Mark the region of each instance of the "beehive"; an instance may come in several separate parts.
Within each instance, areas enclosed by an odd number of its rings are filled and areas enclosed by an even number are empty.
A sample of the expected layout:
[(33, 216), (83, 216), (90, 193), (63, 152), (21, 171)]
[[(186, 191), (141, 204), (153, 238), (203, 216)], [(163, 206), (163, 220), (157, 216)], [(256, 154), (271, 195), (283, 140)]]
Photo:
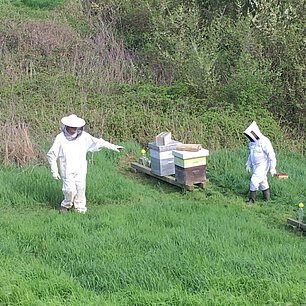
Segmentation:
[(156, 142), (150, 142), (149, 141), (148, 146), (150, 150), (151, 164), (151, 169), (152, 173), (153, 173), (160, 176), (164, 176), (171, 175), (175, 174), (174, 155), (173, 157), (172, 151), (176, 149), (176, 145), (181, 142), (175, 141), (171, 141), (169, 144), (160, 146), (157, 145)]
[(187, 185), (191, 185), (204, 182), (207, 179), (206, 174), (206, 159), (209, 155), (209, 151), (205, 149), (202, 149), (196, 152), (184, 151), (179, 151), (175, 150), (173, 151), (175, 166), (175, 175), (176, 181), (182, 184)]

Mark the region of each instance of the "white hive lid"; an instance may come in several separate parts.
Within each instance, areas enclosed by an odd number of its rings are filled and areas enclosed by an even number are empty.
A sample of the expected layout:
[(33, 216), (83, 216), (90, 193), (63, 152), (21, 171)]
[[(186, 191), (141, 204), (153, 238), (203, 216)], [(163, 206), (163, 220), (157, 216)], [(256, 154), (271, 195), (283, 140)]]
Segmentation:
[(175, 156), (182, 159), (186, 159), (197, 158), (202, 157), (209, 156), (209, 150), (205, 149), (202, 149), (196, 152), (188, 151), (181, 151), (175, 150), (172, 152), (174, 156)]

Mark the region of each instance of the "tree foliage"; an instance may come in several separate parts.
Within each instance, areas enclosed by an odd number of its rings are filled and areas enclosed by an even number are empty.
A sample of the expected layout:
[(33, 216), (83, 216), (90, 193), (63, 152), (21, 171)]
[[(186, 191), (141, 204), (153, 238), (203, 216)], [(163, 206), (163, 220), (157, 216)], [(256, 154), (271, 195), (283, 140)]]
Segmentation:
[(110, 5), (117, 8), (117, 14), (115, 27), (130, 49), (135, 51), (138, 56), (138, 65), (143, 69), (146, 78), (152, 80), (157, 84), (172, 84), (176, 81), (186, 83), (197, 97), (208, 99), (213, 104), (225, 103), (259, 105), (273, 112), (276, 118), (294, 127), (298, 126), (300, 132), (304, 131), (306, 110), (305, 95), (305, 6), (302, 1), (294, 0), (285, 1), (275, 0), (246, 0), (224, 1), (201, 0), (183, 1), (164, 0), (144, 1), (138, 0), (136, 5), (129, 1), (121, 1), (111, 0), (106, 6), (105, 1), (97, 1), (102, 13)]

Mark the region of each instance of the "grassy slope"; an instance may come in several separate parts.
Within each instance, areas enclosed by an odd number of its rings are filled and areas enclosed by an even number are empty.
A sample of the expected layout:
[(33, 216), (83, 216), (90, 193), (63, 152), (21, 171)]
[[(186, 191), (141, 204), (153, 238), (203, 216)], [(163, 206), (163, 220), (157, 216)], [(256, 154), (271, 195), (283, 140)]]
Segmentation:
[[(306, 300), (304, 285), (306, 279), (304, 271), (306, 245), (304, 237), (294, 234), (285, 228), (286, 217), (293, 216), (296, 202), (305, 198), (305, 194), (301, 194), (305, 181), (303, 159), (294, 156), (278, 154), (281, 170), (289, 172), (291, 178), (286, 181), (271, 181), (273, 199), (267, 206), (260, 199), (255, 207), (247, 207), (244, 203), (249, 177), (243, 174), (245, 151), (214, 153), (209, 160), (210, 182), (206, 190), (187, 193), (139, 174), (133, 175), (126, 171), (126, 160), (111, 152), (106, 151), (95, 155), (88, 174), (88, 212), (85, 216), (72, 213), (61, 215), (54, 209), (62, 198), (60, 182), (53, 181), (47, 167), (41, 166), (20, 170), (1, 169), (0, 236), (0, 305), (204, 305), (273, 305), (287, 303), (300, 304)], [(133, 152), (133, 148), (128, 145), (126, 151)]]
[[(288, 231), (285, 226), (286, 218), (295, 214), (293, 209), (298, 202), (305, 199), (305, 173), (304, 160), (296, 156), (279, 154), (279, 170), (290, 173), (289, 181), (271, 181), (273, 200), (267, 205), (260, 201), (253, 208), (244, 205), (249, 177), (244, 173), (245, 151), (230, 152), (224, 151), (212, 155), (209, 160), (210, 184), (204, 191), (184, 194), (177, 189), (139, 175), (131, 175), (122, 169), (118, 171), (110, 161), (118, 161), (113, 154), (106, 152), (96, 155), (94, 167), (89, 168), (88, 181), (88, 212), (85, 216), (76, 214), (60, 215), (55, 209), (62, 198), (60, 182), (53, 181), (48, 168), (42, 166), (20, 169), (0, 169), (0, 305), (227, 305), (276, 305), (290, 303), (297, 305), (305, 302), (305, 239)], [(17, 22), (32, 19), (61, 19), (59, 12), (47, 11), (62, 1), (15, 0), (20, 4), (18, 11), (5, 0), (1, 0), (0, 20), (12, 19)], [(79, 24), (79, 20), (69, 19), (73, 23)]]

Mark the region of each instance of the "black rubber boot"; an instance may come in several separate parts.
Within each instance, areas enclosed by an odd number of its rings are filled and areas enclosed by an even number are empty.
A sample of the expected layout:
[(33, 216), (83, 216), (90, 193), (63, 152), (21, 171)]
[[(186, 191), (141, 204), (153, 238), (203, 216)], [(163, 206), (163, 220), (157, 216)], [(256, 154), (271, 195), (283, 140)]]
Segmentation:
[(61, 206), (60, 205), (59, 212), (62, 213), (66, 213), (70, 210), (68, 208)]
[(264, 201), (269, 201), (270, 199), (270, 192), (269, 188), (265, 190), (263, 190), (263, 195)]
[(249, 198), (247, 202), (247, 203), (251, 205), (255, 203), (256, 195), (256, 191), (250, 191)]

